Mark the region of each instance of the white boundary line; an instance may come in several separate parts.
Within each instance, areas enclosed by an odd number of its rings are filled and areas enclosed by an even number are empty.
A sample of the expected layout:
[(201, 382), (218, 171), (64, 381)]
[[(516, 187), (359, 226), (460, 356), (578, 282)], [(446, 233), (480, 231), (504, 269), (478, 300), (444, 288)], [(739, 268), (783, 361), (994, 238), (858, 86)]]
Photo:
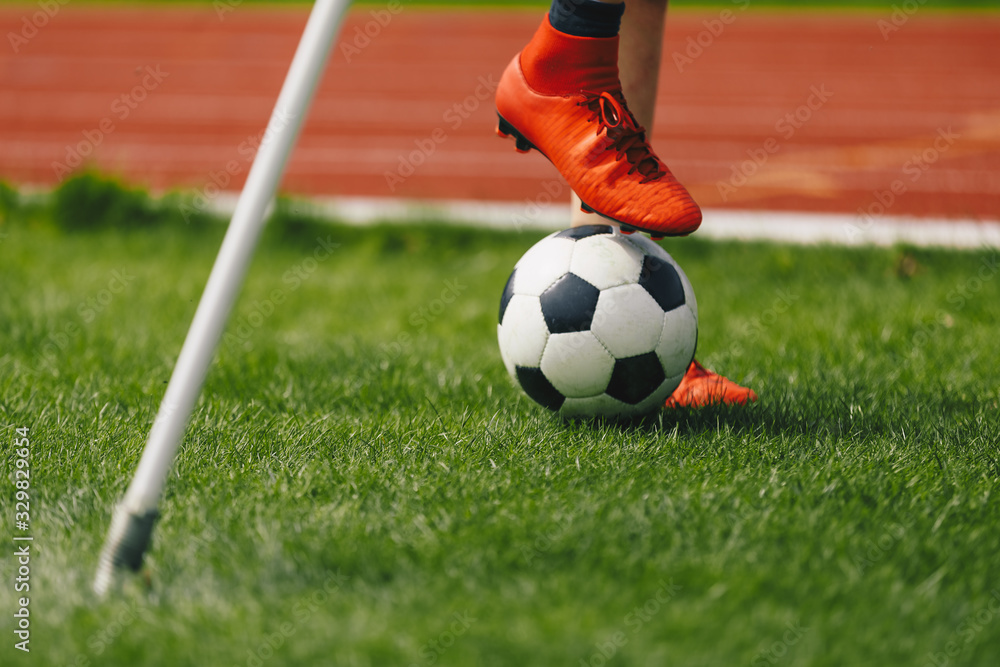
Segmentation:
[[(796, 244), (827, 244), (847, 246), (891, 246), (897, 244), (968, 249), (1000, 248), (1000, 221), (892, 216), (864, 217), (846, 214), (781, 212), (725, 209), (706, 209), (703, 222), (695, 237), (728, 240), (767, 241)], [(467, 200), (416, 200), (368, 197), (320, 197), (305, 199), (293, 198), (294, 203), (311, 213), (357, 225), (365, 225), (389, 221), (434, 221), (498, 229), (552, 231), (567, 227), (571, 208), (566, 204), (535, 205), (529, 202), (498, 202)], [(212, 200), (211, 209), (221, 214), (231, 214), (236, 194), (223, 193)]]
[[(823, 244), (846, 246), (889, 246), (900, 244), (961, 249), (1000, 249), (1000, 220), (978, 220), (955, 218), (927, 218), (888, 215), (869, 217), (848, 214), (726, 209), (704, 209), (704, 221), (694, 238), (726, 240), (764, 241), (804, 245)], [(294, 205), (309, 213), (354, 225), (362, 226), (386, 222), (434, 222), (506, 230), (554, 231), (567, 227), (571, 209), (568, 204), (534, 204), (528, 201), (434, 200), (352, 196), (324, 197), (291, 196)], [(238, 192), (224, 191), (208, 201), (205, 210), (229, 219), (235, 210)], [(51, 193), (48, 188), (21, 185), (22, 194), (45, 198)]]

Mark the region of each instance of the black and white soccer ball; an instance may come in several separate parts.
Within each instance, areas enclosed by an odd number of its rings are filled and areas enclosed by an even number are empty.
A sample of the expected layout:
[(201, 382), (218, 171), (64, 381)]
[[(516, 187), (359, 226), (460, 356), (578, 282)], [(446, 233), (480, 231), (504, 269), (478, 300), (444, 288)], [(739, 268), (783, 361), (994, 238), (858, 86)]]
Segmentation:
[(693, 289), (681, 268), (661, 246), (637, 234), (625, 236), (609, 225), (593, 225), (568, 229), (551, 234), (530, 248), (515, 266), (503, 292), (499, 312), (498, 337), (501, 356), (510, 374), (531, 398), (542, 405), (567, 417), (609, 416), (622, 417), (641, 415), (660, 407), (678, 385), (693, 358), (697, 340), (697, 305)]

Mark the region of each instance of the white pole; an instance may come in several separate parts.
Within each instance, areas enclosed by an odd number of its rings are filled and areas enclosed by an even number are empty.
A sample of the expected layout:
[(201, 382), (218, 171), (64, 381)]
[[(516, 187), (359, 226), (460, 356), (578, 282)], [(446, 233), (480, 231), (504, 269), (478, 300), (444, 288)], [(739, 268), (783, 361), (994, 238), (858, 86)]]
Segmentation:
[(138, 570), (150, 539), (159, 501), (168, 474), (233, 305), (238, 295), (263, 226), (265, 212), (273, 198), (302, 125), (350, 0), (316, 0), (249, 174), (172, 375), (134, 477), (114, 515), (100, 559), (93, 590), (103, 596), (114, 580), (115, 571), (123, 566)]

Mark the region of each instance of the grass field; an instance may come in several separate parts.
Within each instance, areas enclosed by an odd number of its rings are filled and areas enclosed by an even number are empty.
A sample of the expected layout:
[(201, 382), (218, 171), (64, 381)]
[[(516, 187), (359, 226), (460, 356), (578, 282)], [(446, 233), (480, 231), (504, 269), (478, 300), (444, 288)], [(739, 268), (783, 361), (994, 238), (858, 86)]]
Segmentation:
[[(130, 479), (224, 230), (92, 182), (66, 188), (49, 203), (26, 204), (8, 189), (0, 190), (0, 397), (4, 486), (0, 498), (4, 582), (0, 591), (2, 665), (483, 665), (993, 665), (1000, 650), (1000, 548), (997, 304), (1000, 300), (996, 252), (816, 247), (678, 240), (665, 244), (691, 277), (701, 305), (699, 359), (756, 388), (762, 400), (749, 408), (666, 413), (630, 424), (560, 422), (520, 394), (504, 373), (495, 342), (497, 301), (510, 267), (540, 235), (428, 225), (352, 228), (305, 218), (288, 206), (266, 234), (171, 477), (144, 579), (133, 580), (122, 595), (99, 603), (88, 590), (113, 506)], [(14, 650), (14, 499), (15, 428), (30, 429), (31, 655)]]

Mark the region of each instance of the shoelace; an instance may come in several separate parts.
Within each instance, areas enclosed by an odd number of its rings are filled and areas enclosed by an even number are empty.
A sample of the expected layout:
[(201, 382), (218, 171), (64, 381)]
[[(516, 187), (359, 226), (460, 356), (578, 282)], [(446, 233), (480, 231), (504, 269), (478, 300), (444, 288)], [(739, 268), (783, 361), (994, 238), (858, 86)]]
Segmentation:
[(645, 138), (645, 130), (638, 124), (628, 108), (619, 90), (612, 92), (603, 92), (581, 91), (585, 98), (577, 104), (586, 107), (594, 114), (587, 122), (598, 122), (597, 135), (604, 127), (609, 142), (604, 150), (616, 149), (616, 160), (621, 160), (623, 156), (632, 165), (627, 174), (638, 172), (643, 176), (641, 183), (646, 183), (660, 178), (666, 174)]

